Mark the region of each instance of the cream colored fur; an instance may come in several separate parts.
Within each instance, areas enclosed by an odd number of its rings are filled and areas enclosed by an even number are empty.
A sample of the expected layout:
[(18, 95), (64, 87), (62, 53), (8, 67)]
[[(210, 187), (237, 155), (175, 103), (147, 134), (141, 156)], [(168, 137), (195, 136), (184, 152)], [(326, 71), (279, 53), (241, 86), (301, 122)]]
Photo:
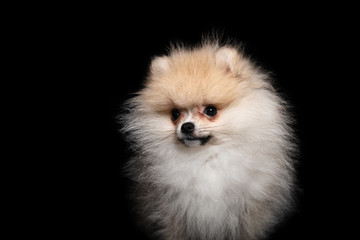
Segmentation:
[[(220, 45), (215, 41), (204, 41), (203, 45), (193, 48), (173, 47), (168, 55), (154, 58), (144, 87), (136, 96), (128, 101), (125, 106), (126, 112), (120, 118), (123, 125), (122, 131), (128, 139), (135, 154), (134, 158), (129, 161), (126, 170), (135, 183), (134, 200), (144, 225), (159, 239), (178, 240), (262, 239), (280, 221), (291, 205), (294, 173), (292, 155), (294, 146), (286, 104), (274, 90), (266, 74), (251, 62), (235, 45)], [(184, 122), (191, 122), (195, 124), (194, 136), (201, 137), (210, 136), (210, 140), (203, 145), (196, 141), (185, 144), (179, 140), (182, 136), (181, 127)], [(217, 110), (216, 116), (210, 117), (203, 113), (206, 106), (214, 106)], [(175, 122), (171, 118), (172, 109), (179, 109), (180, 116)]]

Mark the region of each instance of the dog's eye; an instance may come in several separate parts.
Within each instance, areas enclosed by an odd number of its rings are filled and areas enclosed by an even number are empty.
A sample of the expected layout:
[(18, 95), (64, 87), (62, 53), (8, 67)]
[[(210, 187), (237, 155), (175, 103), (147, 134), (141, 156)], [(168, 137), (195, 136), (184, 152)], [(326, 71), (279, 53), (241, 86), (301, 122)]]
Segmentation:
[(216, 115), (217, 114), (217, 110), (216, 107), (212, 106), (208, 106), (204, 109), (204, 113), (208, 116), (212, 117)]
[(173, 109), (171, 112), (171, 118), (174, 122), (175, 121), (180, 117), (180, 111), (177, 109)]

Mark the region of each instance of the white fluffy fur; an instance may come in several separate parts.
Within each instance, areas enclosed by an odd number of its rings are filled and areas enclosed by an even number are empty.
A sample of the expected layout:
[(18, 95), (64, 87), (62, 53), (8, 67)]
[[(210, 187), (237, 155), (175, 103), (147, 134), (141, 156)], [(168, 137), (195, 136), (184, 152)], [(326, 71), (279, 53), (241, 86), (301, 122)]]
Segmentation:
[[(253, 64), (234, 46), (221, 46), (215, 42), (206, 41), (195, 49), (175, 48), (166, 56), (154, 58), (145, 88), (126, 103), (126, 110), (120, 117), (123, 126), (122, 131), (127, 137), (135, 154), (127, 166), (127, 171), (136, 184), (134, 196), (138, 204), (138, 211), (145, 226), (159, 239), (177, 240), (194, 239), (204, 240), (237, 239), (262, 239), (291, 207), (293, 183), (293, 163), (291, 156), (293, 149), (292, 137), (286, 105), (271, 86), (267, 76)], [(157, 90), (165, 95), (170, 86), (165, 89), (157, 89), (155, 82), (163, 74), (172, 85), (172, 68), (181, 66), (182, 62), (194, 55), (201, 55), (205, 50), (210, 66), (224, 69), (217, 78), (230, 71), (239, 81), (232, 89), (238, 91), (220, 111), (218, 118), (211, 122), (199, 120), (190, 108), (184, 112), (184, 116), (175, 126), (170, 117), (170, 112), (163, 109), (158, 112), (155, 106), (162, 106), (161, 97), (147, 97)], [(203, 145), (185, 146), (178, 138), (181, 124), (187, 121), (194, 121), (197, 129), (203, 129), (204, 134), (211, 134), (211, 140)], [(181, 92), (171, 93), (166, 96), (174, 103), (183, 96)], [(184, 86), (184, 90), (193, 87), (198, 85)], [(184, 73), (184, 78), (190, 76)]]

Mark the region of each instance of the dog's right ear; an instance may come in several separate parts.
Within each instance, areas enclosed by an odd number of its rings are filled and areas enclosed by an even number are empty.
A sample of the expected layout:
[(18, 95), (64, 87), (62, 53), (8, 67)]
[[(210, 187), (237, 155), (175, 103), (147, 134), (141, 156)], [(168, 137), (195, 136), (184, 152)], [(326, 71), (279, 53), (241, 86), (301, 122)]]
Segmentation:
[(169, 62), (168, 57), (164, 56), (160, 56), (162, 57), (156, 57), (152, 60), (150, 68), (151, 69), (151, 73), (159, 74), (160, 73), (165, 72), (170, 68), (169, 66)]

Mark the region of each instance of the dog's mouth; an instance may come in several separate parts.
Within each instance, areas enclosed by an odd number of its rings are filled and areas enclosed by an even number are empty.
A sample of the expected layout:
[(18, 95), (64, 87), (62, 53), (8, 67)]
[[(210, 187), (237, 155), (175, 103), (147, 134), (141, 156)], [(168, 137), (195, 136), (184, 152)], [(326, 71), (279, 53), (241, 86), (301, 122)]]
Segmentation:
[(187, 136), (181, 139), (179, 139), (184, 145), (189, 146), (195, 146), (204, 145), (211, 139), (211, 135), (205, 137), (201, 137)]

